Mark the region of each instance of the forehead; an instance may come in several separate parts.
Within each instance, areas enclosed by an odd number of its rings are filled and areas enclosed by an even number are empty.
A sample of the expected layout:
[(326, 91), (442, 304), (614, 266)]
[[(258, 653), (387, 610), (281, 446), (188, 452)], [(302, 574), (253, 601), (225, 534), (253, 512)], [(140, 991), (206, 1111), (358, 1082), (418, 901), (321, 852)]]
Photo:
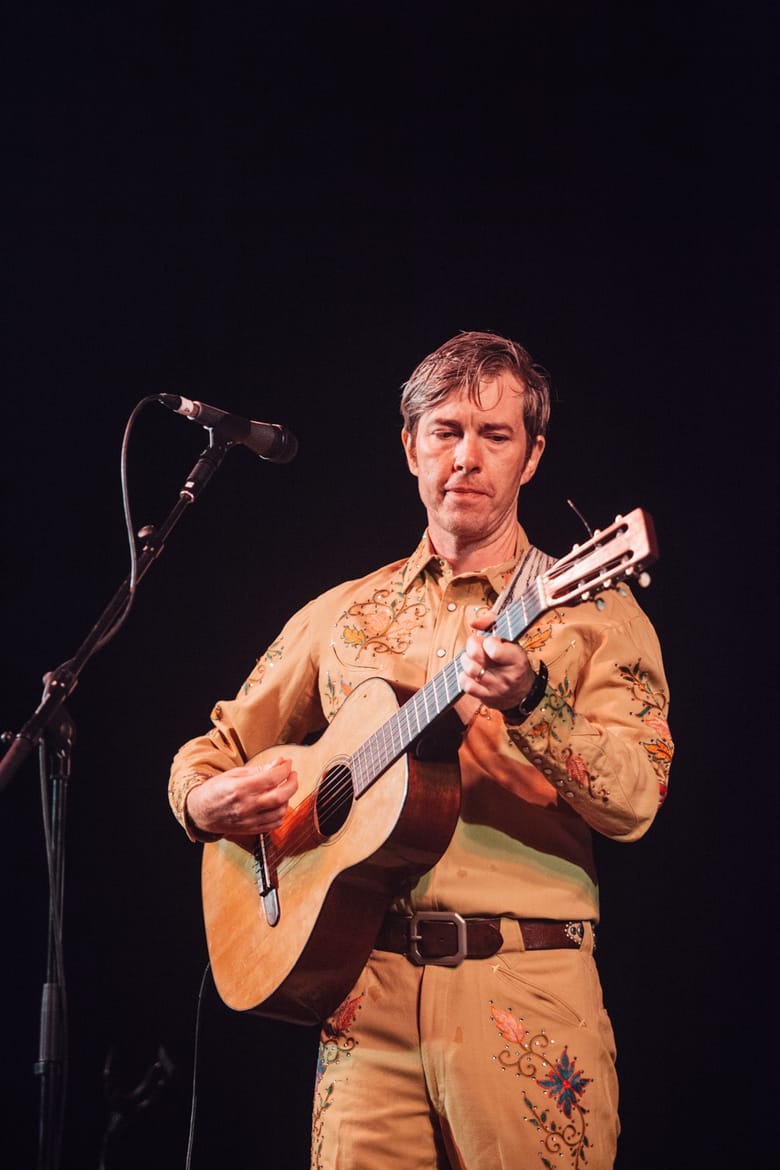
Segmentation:
[(503, 418), (515, 425), (523, 419), (523, 399), (525, 388), (519, 380), (509, 373), (505, 373), (484, 379), (477, 384), (455, 388), (423, 412), (421, 419), (448, 417), (483, 416), (487, 419)]

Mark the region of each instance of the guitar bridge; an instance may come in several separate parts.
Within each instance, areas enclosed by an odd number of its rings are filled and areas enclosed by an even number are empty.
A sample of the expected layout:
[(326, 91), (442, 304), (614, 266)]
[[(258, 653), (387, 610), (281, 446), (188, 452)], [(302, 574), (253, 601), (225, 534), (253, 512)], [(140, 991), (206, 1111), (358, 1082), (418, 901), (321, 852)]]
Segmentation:
[(267, 837), (263, 834), (259, 834), (253, 852), (255, 879), (258, 891), (263, 904), (264, 913), (269, 926), (276, 926), (280, 919), (280, 908), (276, 880), (276, 867), (270, 861)]

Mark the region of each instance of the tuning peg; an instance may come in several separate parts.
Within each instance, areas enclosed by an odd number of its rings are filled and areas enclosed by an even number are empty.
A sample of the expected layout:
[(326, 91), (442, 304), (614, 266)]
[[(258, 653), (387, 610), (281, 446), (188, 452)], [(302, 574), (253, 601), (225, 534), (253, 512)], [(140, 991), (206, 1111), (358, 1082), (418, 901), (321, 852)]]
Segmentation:
[(649, 573), (644, 571), (638, 576), (637, 581), (638, 585), (643, 588), (647, 588), (651, 582), (651, 577)]

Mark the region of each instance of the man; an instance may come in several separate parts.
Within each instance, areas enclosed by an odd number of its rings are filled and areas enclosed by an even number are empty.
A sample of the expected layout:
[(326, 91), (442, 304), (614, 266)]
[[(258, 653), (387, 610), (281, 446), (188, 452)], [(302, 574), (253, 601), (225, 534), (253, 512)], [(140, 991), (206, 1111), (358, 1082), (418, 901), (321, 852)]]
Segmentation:
[(542, 459), (549, 411), (549, 383), (522, 347), (492, 333), (462, 333), (425, 358), (402, 389), (403, 447), (427, 514), (427, 532), (411, 557), (328, 591), (294, 616), (249, 676), (238, 697), (215, 707), (211, 732), (183, 746), (173, 764), (170, 789), (172, 807), (193, 841), (258, 834), (279, 828), (299, 784), (285, 751), (258, 767), (245, 761), (273, 744), (298, 743), (330, 722), (361, 681), (378, 675), (414, 693), (459, 654), (458, 744), (461, 811), (441, 858), (396, 897), (352, 992), (323, 1025), (313, 1119), (312, 1166), (320, 1170), (526, 1170), (533, 1165), (604, 1170), (614, 1164), (618, 1127), (614, 1041), (593, 956), (599, 897), (590, 832), (626, 841), (638, 839), (652, 822), (666, 785), (672, 746), (666, 721), (667, 688), (655, 632), (624, 584), (580, 604), (545, 611), (517, 643), (489, 633), (510, 583), (521, 588), (549, 564), (516, 521), (518, 496)]

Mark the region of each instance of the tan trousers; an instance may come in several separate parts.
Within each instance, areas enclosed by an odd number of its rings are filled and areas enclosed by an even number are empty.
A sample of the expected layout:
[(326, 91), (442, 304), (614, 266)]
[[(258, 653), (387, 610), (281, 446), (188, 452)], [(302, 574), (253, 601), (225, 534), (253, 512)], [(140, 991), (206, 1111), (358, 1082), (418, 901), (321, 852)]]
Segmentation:
[(492, 958), (463, 961), (458, 967), (416, 966), (400, 955), (375, 950), (351, 995), (322, 1028), (313, 1113), (312, 1170), (532, 1170), (533, 1166), (570, 1170), (610, 1170), (614, 1163), (618, 1130), (615, 1052), (611, 1025), (603, 1005), (589, 926), (581, 950), (524, 951), (518, 923), (503, 919), (504, 948)]

